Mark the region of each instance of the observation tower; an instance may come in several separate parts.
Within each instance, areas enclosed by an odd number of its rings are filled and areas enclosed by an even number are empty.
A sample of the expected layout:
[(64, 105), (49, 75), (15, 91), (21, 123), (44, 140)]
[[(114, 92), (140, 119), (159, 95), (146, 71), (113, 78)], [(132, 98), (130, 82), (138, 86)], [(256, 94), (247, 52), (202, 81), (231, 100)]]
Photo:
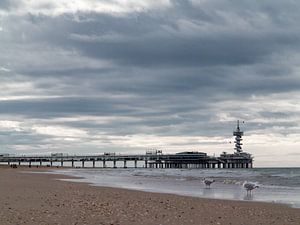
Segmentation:
[[(238, 119), (237, 122), (237, 127), (235, 131), (233, 132), (233, 136), (235, 136), (235, 142), (234, 140), (235, 145), (235, 149), (234, 147), (235, 153), (239, 154), (243, 152), (242, 147), (243, 144), (240, 142), (243, 140), (242, 137), (244, 134), (244, 132), (240, 130), (240, 123)], [(244, 121), (243, 122), (244, 124)]]

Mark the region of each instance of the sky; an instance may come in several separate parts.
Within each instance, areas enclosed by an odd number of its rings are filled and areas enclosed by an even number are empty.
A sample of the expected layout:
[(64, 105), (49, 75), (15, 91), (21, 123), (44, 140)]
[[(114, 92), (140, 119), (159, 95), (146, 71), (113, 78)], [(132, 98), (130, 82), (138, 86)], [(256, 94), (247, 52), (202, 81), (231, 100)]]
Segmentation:
[(45, 154), (61, 152), (71, 154), (91, 154), (108, 152), (125, 153), (143, 153), (149, 149), (162, 149), (164, 154), (185, 151), (201, 151), (217, 155), (224, 151), (233, 153), (233, 132), (237, 120), (246, 121), (240, 127), (245, 131), (243, 150), (253, 154), (255, 166), (300, 166), (300, 13), (300, 1), (288, 0), (246, 0), (242, 1), (224, 0), (68, 0), (0, 0), (0, 152), (15, 154)]

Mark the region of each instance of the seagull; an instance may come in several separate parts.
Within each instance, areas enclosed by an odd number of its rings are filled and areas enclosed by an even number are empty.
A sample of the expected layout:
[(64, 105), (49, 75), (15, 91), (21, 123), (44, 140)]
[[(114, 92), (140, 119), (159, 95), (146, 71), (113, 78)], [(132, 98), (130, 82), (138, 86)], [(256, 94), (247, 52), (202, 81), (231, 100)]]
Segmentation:
[(259, 188), (259, 187), (256, 183), (250, 182), (246, 182), (248, 181), (244, 182), (243, 186), (247, 191), (247, 195), (252, 194), (252, 190), (257, 189), (255, 188)]
[(203, 182), (206, 186), (206, 188), (210, 188), (210, 185), (216, 181), (213, 179), (205, 178), (204, 177)]

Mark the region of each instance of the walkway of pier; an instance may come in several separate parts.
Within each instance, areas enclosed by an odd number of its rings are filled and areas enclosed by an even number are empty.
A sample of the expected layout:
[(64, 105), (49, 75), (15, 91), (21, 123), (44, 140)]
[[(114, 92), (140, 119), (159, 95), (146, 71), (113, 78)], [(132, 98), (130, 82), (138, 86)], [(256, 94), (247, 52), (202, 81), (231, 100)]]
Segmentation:
[[(61, 164), (58, 166), (64, 167), (67, 162), (70, 167), (75, 167), (75, 163), (81, 162), (81, 168), (84, 168), (87, 162), (91, 162), (93, 168), (116, 168), (122, 161), (123, 165), (122, 168), (127, 168), (128, 162), (132, 162), (134, 168), (188, 168), (186, 169), (195, 168), (201, 168), (205, 169), (212, 168), (252, 168), (253, 162), (252, 158), (248, 153), (236, 154), (238, 153), (230, 154), (223, 154), (219, 157), (207, 156), (207, 153), (197, 152), (182, 152), (184, 153), (170, 154), (149, 154), (133, 155), (111, 154), (89, 155), (60, 155), (36, 156), (0, 156), (0, 163), (7, 163), (8, 165), (15, 164), (32, 166), (33, 164), (43, 166), (47, 166), (51, 167), (58, 163)], [(111, 162), (109, 167), (107, 162)]]

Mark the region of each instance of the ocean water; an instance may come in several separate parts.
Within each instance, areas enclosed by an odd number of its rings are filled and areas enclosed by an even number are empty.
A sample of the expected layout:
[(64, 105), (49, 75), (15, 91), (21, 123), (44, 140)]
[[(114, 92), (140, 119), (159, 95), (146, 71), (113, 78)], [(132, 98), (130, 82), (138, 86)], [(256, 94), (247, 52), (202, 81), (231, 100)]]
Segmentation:
[[(86, 168), (88, 169), (69, 169), (52, 171), (49, 173), (69, 175), (80, 179), (64, 179), (64, 180), (76, 182), (85, 182), (91, 185), (96, 186), (114, 187), (161, 193), (167, 193), (190, 196), (207, 198), (251, 201), (270, 202), (287, 204), (293, 207), (300, 208), (300, 168), (266, 168), (244, 169), (175, 169), (99, 169)], [(260, 187), (254, 190), (252, 194), (248, 196), (242, 184), (246, 181), (256, 182)], [(210, 189), (206, 188), (203, 182), (203, 178), (212, 178), (217, 181), (212, 184)]]

